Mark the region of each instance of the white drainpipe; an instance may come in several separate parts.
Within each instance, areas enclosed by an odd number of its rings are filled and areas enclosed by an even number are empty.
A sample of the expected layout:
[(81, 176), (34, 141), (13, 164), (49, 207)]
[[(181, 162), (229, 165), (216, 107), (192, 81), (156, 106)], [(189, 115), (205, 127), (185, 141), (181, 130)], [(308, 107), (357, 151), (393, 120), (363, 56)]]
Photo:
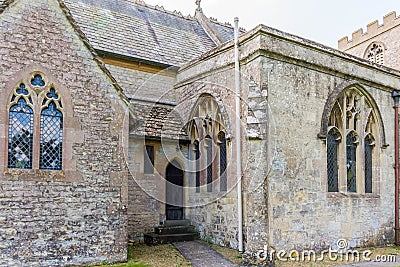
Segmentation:
[(242, 181), (241, 146), (241, 121), (240, 117), (241, 113), (240, 96), (241, 98), (240, 75), (239, 48), (239, 19), (236, 17), (234, 20), (235, 29), (234, 33), (235, 51), (235, 91), (236, 95), (235, 99), (236, 123), (235, 135), (236, 139), (236, 157), (237, 163), (236, 176), (238, 180), (237, 186), (238, 216), (238, 234), (239, 248), (239, 252), (243, 252), (243, 215), (242, 192)]

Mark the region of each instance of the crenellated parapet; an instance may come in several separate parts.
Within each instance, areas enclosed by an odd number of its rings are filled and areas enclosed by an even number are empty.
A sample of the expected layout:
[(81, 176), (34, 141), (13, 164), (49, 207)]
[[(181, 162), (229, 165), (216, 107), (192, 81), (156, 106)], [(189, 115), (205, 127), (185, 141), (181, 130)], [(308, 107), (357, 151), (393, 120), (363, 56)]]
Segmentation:
[(397, 16), (395, 11), (390, 13), (383, 17), (383, 24), (379, 25), (378, 19), (372, 22), (367, 25), (367, 31), (364, 33), (363, 29), (361, 28), (354, 32), (353, 32), (351, 40), (346, 36), (342, 38), (338, 41), (338, 46), (339, 50), (345, 51), (376, 36), (397, 26), (400, 25), (400, 16)]

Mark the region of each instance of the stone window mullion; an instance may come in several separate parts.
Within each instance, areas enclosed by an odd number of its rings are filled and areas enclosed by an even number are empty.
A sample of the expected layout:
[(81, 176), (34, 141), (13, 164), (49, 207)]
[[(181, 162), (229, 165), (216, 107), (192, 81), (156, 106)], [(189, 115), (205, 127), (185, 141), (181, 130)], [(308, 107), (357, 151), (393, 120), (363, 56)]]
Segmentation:
[(339, 192), (347, 192), (347, 178), (346, 180), (347, 174), (346, 167), (343, 168), (342, 166), (346, 166), (346, 143), (347, 129), (346, 125), (347, 117), (347, 96), (345, 93), (342, 102), (342, 117), (341, 115), (342, 123), (341, 134), (343, 141), (339, 143), (339, 163), (338, 176)]
[[(224, 180), (221, 190), (221, 182), (216, 183), (217, 179), (220, 179), (221, 169), (221, 159), (219, 139), (218, 134), (222, 131), (224, 131), (224, 126), (222, 116), (220, 112), (218, 104), (212, 96), (209, 95), (205, 96), (201, 96), (192, 113), (192, 118), (193, 122), (197, 122), (199, 128), (199, 154), (193, 157), (200, 157), (198, 163), (200, 171), (197, 177), (200, 177), (200, 182), (201, 186), (206, 185), (208, 193), (219, 191), (227, 191), (226, 187), (226, 183)], [(196, 140), (194, 133), (196, 131), (192, 126), (190, 130), (192, 143)], [(226, 166), (226, 152), (225, 154), (225, 163)], [(197, 193), (202, 190), (196, 189)], [(225, 171), (223, 176), (226, 177)]]
[(37, 100), (34, 104), (34, 111), (35, 109), (34, 116), (34, 131), (33, 136), (34, 134), (33, 145), (33, 161), (32, 163), (34, 171), (39, 169), (40, 149), (40, 117), (41, 109), (39, 104), (42, 99), (38, 97), (38, 102)]
[(362, 93), (356, 88), (350, 88), (338, 95), (336, 101), (331, 108), (328, 121), (326, 147), (327, 158), (328, 184), (331, 183), (331, 188), (327, 187), (329, 192), (335, 192), (335, 188), (332, 185), (333, 162), (335, 154), (331, 152), (335, 145), (334, 140), (330, 135), (332, 130), (337, 127), (336, 131), (342, 135), (342, 142), (338, 142), (338, 151), (337, 155), (338, 165), (338, 186), (339, 192), (347, 193), (368, 194), (372, 193), (376, 194), (379, 190), (379, 148), (379, 140), (374, 137), (379, 135), (377, 119), (374, 107), (367, 95)]
[(364, 194), (365, 192), (364, 172), (364, 140), (363, 135), (364, 137), (363, 131), (362, 134), (357, 133), (359, 137), (358, 140), (359, 141), (357, 147), (357, 171), (356, 178), (357, 184), (356, 182), (357, 193)]
[(358, 129), (357, 133), (359, 137), (359, 143), (358, 147), (359, 151), (358, 155), (357, 172), (357, 192), (361, 194), (365, 194), (365, 172), (364, 168), (365, 164), (365, 142), (364, 144), (365, 138), (366, 119), (365, 108), (365, 97), (361, 95), (360, 104), (360, 123), (359, 121), (360, 126)]

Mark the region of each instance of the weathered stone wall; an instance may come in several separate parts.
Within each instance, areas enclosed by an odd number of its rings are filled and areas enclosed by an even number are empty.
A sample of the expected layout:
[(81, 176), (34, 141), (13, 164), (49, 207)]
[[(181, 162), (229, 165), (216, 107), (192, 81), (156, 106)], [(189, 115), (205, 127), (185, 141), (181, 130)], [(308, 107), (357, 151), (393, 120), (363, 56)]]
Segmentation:
[[(234, 174), (234, 164), (231, 159), (232, 151), (232, 142), (228, 142), (227, 147), (228, 162), (227, 173), (229, 195), (219, 190), (219, 179), (215, 179), (212, 185), (212, 192), (207, 192), (206, 177), (205, 171), (201, 171), (201, 183), (200, 192), (196, 194), (195, 183), (195, 172), (190, 173), (190, 178), (192, 189), (188, 191), (187, 204), (190, 208), (186, 210), (187, 218), (191, 220), (198, 229), (202, 238), (220, 244), (237, 248), (238, 247), (237, 234), (237, 207)], [(193, 84), (179, 88), (178, 89), (180, 93), (179, 107), (185, 121), (190, 121), (190, 114), (199, 97), (203, 94), (210, 94), (214, 96), (222, 114), (225, 114), (224, 123), (227, 135), (232, 134), (231, 129), (232, 112), (234, 105), (234, 98), (231, 96), (233, 71), (228, 69), (214, 76), (210, 76), (205, 79), (197, 79)], [(214, 172), (214, 178), (219, 177)], [(193, 154), (191, 158), (194, 159)]]
[(366, 51), (369, 45), (375, 42), (382, 43), (385, 49), (384, 54), (384, 65), (395, 69), (400, 70), (400, 60), (398, 56), (400, 49), (400, 19), (394, 11), (384, 17), (382, 25), (378, 25), (378, 20), (368, 24), (366, 33), (361, 29), (353, 33), (351, 41), (346, 37), (339, 40), (338, 43), (339, 50), (343, 51), (361, 58), (365, 58)]
[[(373, 244), (381, 245), (393, 241), (394, 195), (392, 190), (394, 182), (393, 161), (394, 152), (393, 145), (393, 135), (394, 129), (391, 91), (399, 88), (398, 73), (371, 68), (366, 64), (362, 66), (343, 60), (340, 53), (337, 57), (322, 50), (318, 51), (310, 49), (302, 44), (295, 45), (273, 36), (264, 35), (261, 39), (261, 47), (264, 51), (262, 63), (263, 68), (261, 78), (266, 83), (268, 98), (268, 144), (271, 150), (269, 158), (270, 170), (268, 178), (268, 198), (270, 225), (270, 244), (279, 249), (327, 248), (342, 238), (347, 240), (351, 246), (365, 246)], [(353, 84), (358, 84), (374, 99), (381, 115), (384, 132), (389, 147), (385, 148), (384, 136), (380, 136), (377, 148), (379, 153), (378, 166), (373, 180), (377, 185), (374, 194), (327, 193), (326, 146), (324, 140), (317, 137), (321, 126), (325, 106), (333, 92), (339, 92)], [(277, 56), (278, 50), (282, 53), (283, 57)]]
[[(239, 249), (238, 230), (237, 182), (236, 171), (237, 164), (235, 143), (237, 139), (235, 135), (235, 91), (233, 61), (233, 50), (228, 50), (206, 60), (200, 61), (187, 69), (183, 68), (178, 75), (178, 83), (177, 87), (180, 97), (178, 108), (186, 121), (190, 121), (190, 114), (196, 102), (202, 94), (212, 95), (218, 104), (223, 116), (226, 134), (232, 138), (228, 143), (228, 192), (220, 192), (218, 175), (214, 175), (215, 180), (212, 192), (207, 192), (207, 184), (203, 185), (198, 194), (194, 189), (189, 192), (188, 203), (191, 207), (187, 212), (189, 217), (199, 230), (202, 238), (226, 246)], [(260, 61), (256, 60), (242, 65), (241, 82), (242, 93), (241, 102), (242, 109), (240, 126), (241, 132), (242, 161), (243, 211), (244, 239), (246, 248), (255, 250), (261, 247), (266, 243), (267, 229), (267, 213), (265, 185), (266, 169), (264, 164), (257, 165), (261, 162), (266, 162), (267, 156), (266, 145), (264, 141), (266, 132), (265, 121), (266, 108), (263, 104), (265, 100), (259, 87), (255, 86), (254, 79), (259, 79), (259, 71)], [(195, 181), (194, 172), (190, 180)]]
[(6, 164), (5, 131), (8, 121), (6, 113), (8, 101), (12, 91), (21, 79), (30, 79), (30, 74), (35, 71), (43, 72), (44, 76), (53, 82), (56, 88), (65, 88), (59, 92), (66, 112), (64, 129), (65, 137), (64, 144), (67, 149), (63, 151), (65, 169), (59, 172), (50, 171), (26, 170), (15, 171), (6, 169), (0, 175), (0, 266), (50, 266), (83, 265), (105, 262), (116, 262), (126, 260), (126, 232), (127, 172), (124, 167), (122, 124), (124, 120), (124, 110), (117, 92), (111, 81), (99, 67), (92, 55), (72, 27), (56, 0), (40, 0), (28, 1), (16, 0), (0, 16), (0, 93), (1, 97), (0, 136), (3, 149), (0, 153), (1, 164)]
[[(132, 136), (129, 141), (128, 165), (130, 173), (128, 186), (129, 190), (128, 223), (128, 235), (130, 239), (143, 241), (143, 233), (153, 232), (153, 228), (166, 220), (166, 209), (165, 205), (166, 199), (166, 182), (165, 178), (167, 165), (177, 159), (184, 169), (186, 163), (184, 159), (187, 149), (184, 145), (178, 152), (176, 141), (168, 141), (146, 140), (142, 137)], [(145, 145), (154, 146), (154, 174), (144, 174), (144, 153)], [(188, 183), (184, 179), (184, 184)]]
[(387, 140), (390, 144), (389, 148), (376, 147), (380, 154), (378, 175), (373, 178), (379, 185), (379, 191), (372, 195), (341, 192), (327, 193), (326, 147), (325, 142), (317, 137), (324, 107), (330, 93), (345, 80), (310, 69), (265, 58), (265, 63), (273, 65), (268, 86), (270, 121), (278, 121), (270, 131), (268, 142), (275, 152), (270, 157), (271, 169), (268, 188), (270, 211), (270, 243), (280, 249), (326, 249), (340, 239), (346, 239), (351, 246), (382, 245), (393, 241), (394, 200), (393, 187), (394, 182), (393, 161), (393, 101), (390, 96), (390, 92), (374, 87), (361, 84), (375, 99), (382, 115)]
[[(267, 244), (282, 249), (327, 248), (341, 238), (346, 238), (351, 246), (363, 246), (393, 242), (394, 199), (393, 188), (394, 181), (393, 162), (393, 115), (391, 91), (400, 88), (399, 73), (384, 67), (373, 67), (362, 60), (318, 44), (263, 26), (240, 37), (242, 96), (242, 110), (247, 113), (241, 116), (248, 119), (243, 132), (247, 133), (249, 140), (242, 139), (243, 155), (243, 191), (245, 226), (244, 230), (247, 252), (255, 252)], [(376, 189), (374, 194), (327, 193), (326, 149), (325, 140), (318, 137), (320, 132), (326, 104), (333, 92), (338, 92), (353, 84), (362, 87), (375, 101), (382, 117), (386, 142), (380, 135), (379, 157), (374, 178)], [(233, 118), (233, 93), (226, 93), (226, 88), (233, 88), (233, 59), (233, 43), (228, 43), (203, 56), (200, 60), (183, 67), (178, 74), (179, 106), (188, 114), (201, 93), (212, 93), (224, 106), (229, 118)], [(211, 235), (211, 239), (221, 243), (230, 244), (230, 237), (215, 231), (214, 222), (217, 208), (223, 212), (226, 207), (216, 202), (190, 211), (191, 217), (203, 231)], [(227, 217), (230, 222), (235, 221), (236, 212)], [(226, 225), (228, 230), (237, 231), (234, 225)], [(236, 196), (231, 199), (236, 203)]]

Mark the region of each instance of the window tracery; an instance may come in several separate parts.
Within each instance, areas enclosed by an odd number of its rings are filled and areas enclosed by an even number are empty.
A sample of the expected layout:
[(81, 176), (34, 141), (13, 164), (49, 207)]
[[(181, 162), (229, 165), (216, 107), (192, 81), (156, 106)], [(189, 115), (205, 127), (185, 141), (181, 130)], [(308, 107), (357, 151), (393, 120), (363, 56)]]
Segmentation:
[(193, 150), (193, 156), (195, 171), (195, 176), (196, 192), (200, 192), (200, 186), (206, 184), (207, 186), (207, 192), (212, 192), (214, 183), (219, 178), (220, 191), (226, 191), (227, 183), (227, 177), (226, 173), (227, 165), (227, 144), (224, 125), (221, 113), (215, 100), (212, 96), (207, 95), (203, 95), (199, 100), (193, 111), (191, 122), (189, 126), (190, 133)]
[(328, 132), (326, 141), (327, 149), (327, 178), (328, 192), (335, 192), (344, 191), (354, 193), (373, 193), (374, 189), (373, 187), (374, 173), (374, 167), (377, 163), (377, 152), (374, 148), (375, 144), (375, 138), (378, 134), (377, 118), (370, 100), (362, 92), (355, 88), (344, 90), (337, 98), (330, 113), (328, 121)]
[(20, 82), (17, 88), (13, 91), (8, 110), (8, 151), (7, 156), (9, 169), (31, 169), (54, 170), (62, 170), (63, 126), (63, 111), (62, 102), (58, 92), (53, 85), (47, 85), (43, 75), (39, 73), (34, 73), (28, 83)]
[(384, 50), (385, 50), (383, 45), (375, 42), (371, 44), (367, 49), (365, 58), (369, 61), (380, 65), (384, 65)]

